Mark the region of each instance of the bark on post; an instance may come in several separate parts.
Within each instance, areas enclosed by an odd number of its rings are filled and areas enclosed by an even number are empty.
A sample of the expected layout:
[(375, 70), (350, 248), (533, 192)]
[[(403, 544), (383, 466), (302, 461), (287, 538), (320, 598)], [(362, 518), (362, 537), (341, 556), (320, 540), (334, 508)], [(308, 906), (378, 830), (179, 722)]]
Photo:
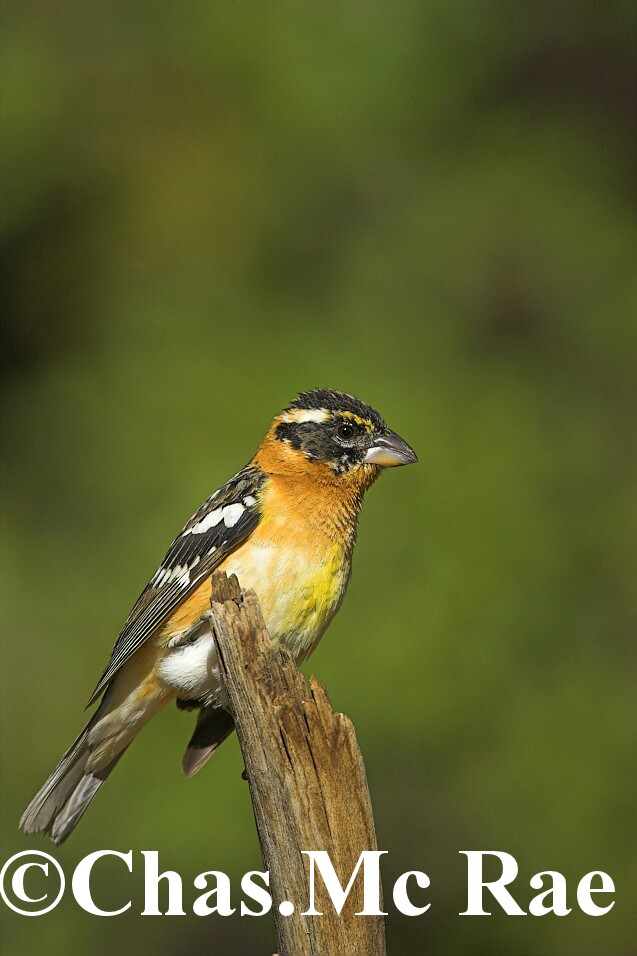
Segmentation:
[[(241, 591), (236, 579), (217, 574), (213, 580), (211, 606), (212, 627), (219, 657), (221, 673), (243, 754), (264, 862), (268, 871), (280, 956), (386, 956), (383, 916), (355, 916), (363, 907), (361, 870), (341, 914), (337, 915), (317, 872), (315, 891), (316, 907), (323, 916), (302, 916), (300, 911), (308, 909), (310, 897), (308, 858), (302, 855), (302, 850), (326, 850), (344, 889), (362, 851), (377, 849), (373, 817), (363, 761), (350, 718), (333, 711), (324, 688), (312, 677), (309, 690), (288, 652), (275, 655), (254, 591)], [(293, 915), (282, 916), (278, 907), (286, 900), (296, 904)]]

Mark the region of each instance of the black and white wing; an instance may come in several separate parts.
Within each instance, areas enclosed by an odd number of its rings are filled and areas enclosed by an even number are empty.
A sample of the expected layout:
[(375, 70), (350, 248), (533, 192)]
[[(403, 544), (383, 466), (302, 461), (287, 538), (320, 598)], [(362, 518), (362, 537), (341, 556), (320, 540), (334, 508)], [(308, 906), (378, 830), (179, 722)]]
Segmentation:
[(172, 613), (225, 558), (250, 535), (260, 522), (259, 493), (265, 480), (263, 472), (253, 466), (246, 466), (208, 499), (192, 517), (171, 545), (155, 574), (136, 602), (115, 644), (110, 661), (89, 701), (88, 706), (98, 698), (116, 673), (144, 642), (165, 623)]

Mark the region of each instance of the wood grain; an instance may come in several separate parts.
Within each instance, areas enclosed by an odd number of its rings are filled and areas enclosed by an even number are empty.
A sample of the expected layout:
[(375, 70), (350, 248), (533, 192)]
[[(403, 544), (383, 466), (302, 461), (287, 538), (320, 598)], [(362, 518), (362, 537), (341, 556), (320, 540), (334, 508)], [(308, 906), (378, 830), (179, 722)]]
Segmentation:
[[(321, 916), (302, 916), (309, 907), (310, 894), (308, 858), (302, 855), (303, 850), (327, 850), (343, 889), (348, 883), (362, 850), (377, 850), (372, 810), (364, 765), (350, 718), (334, 712), (324, 688), (312, 677), (309, 689), (287, 651), (275, 654), (254, 591), (241, 591), (237, 579), (215, 574), (212, 587), (211, 622), (222, 674), (243, 755), (265, 867), (268, 871), (280, 956), (386, 956), (383, 916), (355, 916), (363, 907), (363, 871), (359, 873), (341, 914), (337, 915), (317, 872), (315, 905)], [(279, 913), (280, 902), (295, 902), (294, 913), (286, 918)]]

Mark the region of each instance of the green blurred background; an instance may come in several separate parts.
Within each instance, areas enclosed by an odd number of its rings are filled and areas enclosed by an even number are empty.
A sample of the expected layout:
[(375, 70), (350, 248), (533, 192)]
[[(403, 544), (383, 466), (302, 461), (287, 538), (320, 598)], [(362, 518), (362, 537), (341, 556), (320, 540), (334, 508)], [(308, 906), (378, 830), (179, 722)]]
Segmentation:
[[(5, 304), (3, 329), (5, 478), (3, 519), (2, 855), (51, 845), (17, 834), (19, 814), (83, 723), (82, 709), (127, 612), (173, 536), (203, 499), (250, 458), (271, 418), (297, 391), (318, 385), (346, 389), (374, 405), (417, 449), (420, 465), (386, 475), (365, 502), (350, 594), (309, 666), (354, 721), (366, 762), (381, 849), (388, 850), (385, 886), (406, 869), (425, 869), (432, 879), (431, 909), (423, 918), (387, 917), (390, 956), (589, 956), (635, 953), (637, 888), (635, 678), (637, 262), (633, 136), (635, 4), (631, 3), (371, 2), (365, 4), (45, 2), (4, 3), (3, 55)], [(106, 922), (81, 912), (70, 898), (38, 921), (3, 912), (6, 954), (120, 953), (147, 956), (270, 954), (275, 947), (271, 918), (140, 918), (141, 849), (158, 849), (162, 867), (180, 871), (191, 910), (195, 874), (214, 867), (235, 876), (262, 865), (238, 745), (232, 739), (198, 777), (187, 782), (178, 766), (193, 718), (169, 708), (144, 731), (59, 857), (67, 872), (92, 849), (135, 850), (135, 876), (106, 861), (96, 873), (96, 901), (118, 907), (133, 893), (132, 912)], [(569, 878), (569, 905), (575, 906), (575, 883), (587, 870), (607, 869), (617, 885), (617, 904), (608, 916), (459, 918), (465, 903), (461, 849), (502, 849), (519, 861), (518, 901), (528, 907), (528, 879), (539, 869), (560, 869)]]

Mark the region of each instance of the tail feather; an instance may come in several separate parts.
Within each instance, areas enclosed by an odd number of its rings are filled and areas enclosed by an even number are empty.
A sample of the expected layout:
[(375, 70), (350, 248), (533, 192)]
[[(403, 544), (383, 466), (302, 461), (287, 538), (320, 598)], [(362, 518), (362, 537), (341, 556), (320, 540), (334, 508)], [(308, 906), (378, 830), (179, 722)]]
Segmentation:
[(99, 706), (86, 725), (24, 812), (19, 824), (26, 834), (40, 832), (49, 834), (56, 844), (63, 842), (75, 827), (107, 777), (136, 735), (156, 712), (174, 697), (174, 692), (153, 678), (158, 650), (150, 646), (146, 652), (139, 651), (108, 688)]
[(184, 755), (182, 762), (182, 768), (185, 775), (191, 777), (199, 771), (229, 734), (235, 729), (233, 719), (229, 712), (221, 708), (212, 708), (202, 707), (199, 714), (195, 728)]
[(97, 771), (86, 771), (89, 754), (88, 735), (94, 720), (91, 720), (77, 738), (21, 816), (20, 826), (26, 834), (42, 832), (49, 835), (56, 844), (62, 843), (72, 831), (121, 755), (123, 750), (104, 768)]
[(83, 776), (89, 753), (87, 739), (91, 723), (90, 721), (64, 755), (59, 763), (27, 807), (20, 820), (20, 826), (26, 834), (40, 832), (49, 833), (57, 814), (67, 802)]
[(123, 749), (111, 762), (108, 766), (101, 770), (85, 773), (62, 808), (57, 812), (51, 827), (51, 839), (59, 846), (71, 833), (81, 818), (109, 774), (124, 752)]

